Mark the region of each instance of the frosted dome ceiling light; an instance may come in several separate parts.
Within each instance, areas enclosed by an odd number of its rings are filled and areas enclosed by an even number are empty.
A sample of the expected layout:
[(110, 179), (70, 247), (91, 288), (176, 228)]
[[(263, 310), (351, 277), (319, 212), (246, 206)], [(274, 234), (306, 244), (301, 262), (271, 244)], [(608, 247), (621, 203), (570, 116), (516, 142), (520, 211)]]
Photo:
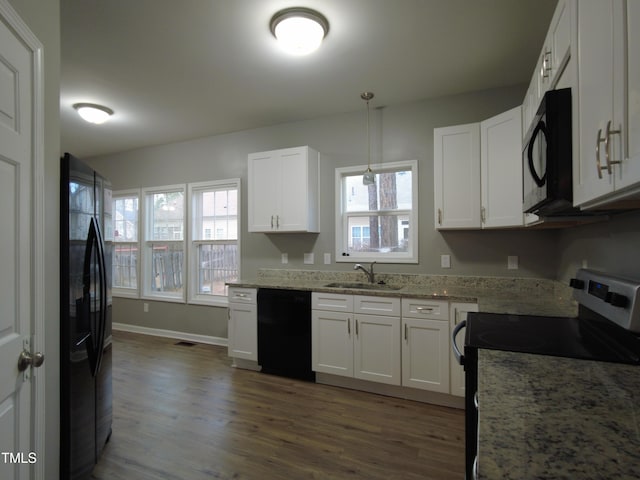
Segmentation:
[(110, 108), (100, 105), (88, 103), (78, 103), (73, 105), (73, 107), (84, 120), (90, 123), (99, 124), (105, 123), (114, 112)]
[(321, 14), (313, 10), (300, 7), (295, 7), (282, 10), (276, 13), (272, 18), (270, 24), (271, 31), (285, 51), (294, 55), (307, 55), (317, 49), (328, 32), (329, 26), (327, 19)]

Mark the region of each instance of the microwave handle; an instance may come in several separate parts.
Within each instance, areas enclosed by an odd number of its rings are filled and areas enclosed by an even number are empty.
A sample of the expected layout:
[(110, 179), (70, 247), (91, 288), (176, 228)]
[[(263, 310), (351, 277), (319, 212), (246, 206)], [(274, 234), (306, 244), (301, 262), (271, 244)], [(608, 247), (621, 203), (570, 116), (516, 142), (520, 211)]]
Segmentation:
[(547, 136), (546, 126), (542, 120), (538, 122), (532, 134), (529, 142), (527, 152), (529, 169), (534, 181), (538, 187), (542, 187), (546, 182), (546, 170), (542, 178), (537, 174), (535, 167), (533, 163), (533, 148), (537, 137), (539, 133), (542, 133), (546, 140)]

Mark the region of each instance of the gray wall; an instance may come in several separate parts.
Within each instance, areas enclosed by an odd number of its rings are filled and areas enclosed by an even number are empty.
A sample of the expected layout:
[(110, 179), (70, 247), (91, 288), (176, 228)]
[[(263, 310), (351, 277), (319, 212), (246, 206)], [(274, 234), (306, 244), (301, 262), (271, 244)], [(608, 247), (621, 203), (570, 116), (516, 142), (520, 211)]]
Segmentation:
[(46, 449), (44, 453), (38, 451), (38, 462), (45, 461), (46, 479), (54, 479), (58, 477), (59, 465), (59, 293), (59, 161), (60, 141), (59, 110), (60, 58), (60, 43), (59, 0), (8, 0), (43, 45), (45, 91), (44, 96), (45, 117), (44, 122), (45, 200), (45, 234), (46, 238), (45, 295), (45, 388), (46, 407), (45, 420)]
[[(289, 253), (289, 263), (285, 268), (307, 269), (352, 270), (352, 264), (322, 264), (323, 253), (334, 255), (334, 171), (336, 167), (366, 164), (366, 114), (364, 109), (356, 112), (222, 135), (88, 159), (93, 166), (112, 181), (115, 190), (235, 177), (242, 178), (242, 278), (253, 278), (260, 267), (281, 268), (280, 257), (282, 252)], [(434, 229), (433, 208), (433, 127), (480, 121), (521, 103), (524, 87), (512, 87), (376, 109), (373, 113), (374, 162), (416, 159), (419, 163), (419, 243), (420, 263), (411, 265), (378, 265), (378, 272), (434, 274), (512, 276), (555, 278), (559, 254), (556, 248), (558, 231), (471, 231), (439, 232)], [(308, 144), (321, 152), (321, 234), (247, 234), (246, 186), (248, 153)], [(182, 331), (188, 323), (192, 333), (226, 336), (226, 312), (220, 308), (196, 309), (185, 307), (177, 315), (174, 306), (168, 311), (149, 302), (156, 314), (143, 314), (142, 302), (116, 299), (114, 306), (115, 321)], [(520, 269), (516, 271), (506, 269), (508, 254), (520, 257)], [(440, 268), (440, 254), (451, 254), (452, 269)], [(315, 252), (316, 265), (303, 265), (304, 252)]]
[(631, 212), (613, 216), (610, 220), (599, 223), (591, 224), (564, 230), (560, 236), (557, 248), (560, 254), (557, 278), (565, 281), (571, 277), (572, 273), (586, 261), (588, 268), (594, 269), (634, 278), (640, 278), (640, 212)]

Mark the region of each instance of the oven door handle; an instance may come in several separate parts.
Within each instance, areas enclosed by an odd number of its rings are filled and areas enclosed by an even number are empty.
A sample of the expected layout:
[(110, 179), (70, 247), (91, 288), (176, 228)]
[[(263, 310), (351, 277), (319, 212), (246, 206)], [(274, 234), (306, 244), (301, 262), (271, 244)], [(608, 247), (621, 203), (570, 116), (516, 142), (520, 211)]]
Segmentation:
[(458, 348), (456, 342), (456, 337), (462, 328), (466, 327), (466, 320), (463, 320), (455, 326), (451, 336), (452, 346), (454, 355), (459, 365), (464, 365), (464, 356)]

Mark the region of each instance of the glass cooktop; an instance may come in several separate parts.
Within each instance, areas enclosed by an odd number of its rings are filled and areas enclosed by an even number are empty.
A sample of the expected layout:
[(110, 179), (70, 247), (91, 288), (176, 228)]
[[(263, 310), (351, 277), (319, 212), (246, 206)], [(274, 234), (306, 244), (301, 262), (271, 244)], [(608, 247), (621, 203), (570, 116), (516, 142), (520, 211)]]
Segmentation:
[(634, 364), (640, 364), (640, 339), (636, 336), (607, 320), (592, 318), (582, 312), (578, 318), (564, 317), (554, 317), (473, 312), (468, 314), (465, 338), (465, 347), (491, 349), (592, 360)]

